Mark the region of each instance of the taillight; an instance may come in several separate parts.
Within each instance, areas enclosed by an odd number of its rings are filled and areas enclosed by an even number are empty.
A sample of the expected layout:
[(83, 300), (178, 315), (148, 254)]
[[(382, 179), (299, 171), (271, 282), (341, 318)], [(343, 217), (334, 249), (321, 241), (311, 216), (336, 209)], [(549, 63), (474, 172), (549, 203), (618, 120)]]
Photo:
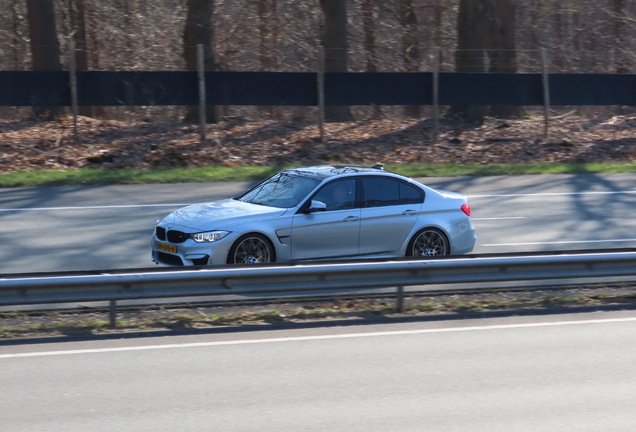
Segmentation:
[(471, 211), (470, 206), (468, 203), (464, 203), (461, 207), (461, 209), (467, 216), (471, 216)]

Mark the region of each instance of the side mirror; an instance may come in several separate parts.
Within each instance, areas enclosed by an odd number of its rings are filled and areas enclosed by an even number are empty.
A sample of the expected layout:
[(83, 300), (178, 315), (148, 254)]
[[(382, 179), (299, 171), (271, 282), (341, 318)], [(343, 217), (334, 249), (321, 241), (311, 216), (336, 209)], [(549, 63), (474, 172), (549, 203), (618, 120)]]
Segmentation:
[(320, 201), (315, 200), (311, 200), (311, 202), (309, 206), (305, 211), (305, 213), (308, 213), (323, 212), (327, 210), (327, 208), (326, 204)]

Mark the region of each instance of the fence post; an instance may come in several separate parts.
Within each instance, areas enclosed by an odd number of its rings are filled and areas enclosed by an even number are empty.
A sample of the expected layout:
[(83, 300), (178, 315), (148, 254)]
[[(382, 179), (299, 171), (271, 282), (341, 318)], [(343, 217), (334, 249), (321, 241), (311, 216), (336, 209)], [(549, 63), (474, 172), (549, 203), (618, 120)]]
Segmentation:
[(325, 56), (324, 47), (320, 46), (318, 49), (318, 64), (317, 81), (318, 99), (319, 117), (318, 122), (319, 126), (320, 140), (322, 144), (325, 144), (324, 122), (325, 112), (324, 87), (324, 68)]
[(549, 134), (550, 99), (549, 78), (549, 71), (546, 48), (542, 48), (541, 51), (542, 75), (543, 100), (544, 104), (544, 139), (548, 142), (550, 137)]
[(205, 143), (206, 139), (206, 91), (205, 78), (204, 55), (204, 44), (197, 44), (197, 71), (199, 95), (199, 109), (200, 131), (200, 137), (201, 143)]
[(70, 82), (71, 98), (73, 118), (73, 127), (74, 143), (77, 144), (78, 142), (78, 131), (77, 127), (78, 107), (78, 98), (77, 85), (76, 68), (77, 70), (76, 61), (76, 46), (75, 42), (70, 42), (69, 47), (69, 74)]
[(439, 133), (439, 72), (440, 64), (441, 48), (436, 47), (434, 57), (433, 80), (433, 118), (434, 118), (432, 142), (436, 144), (438, 139)]

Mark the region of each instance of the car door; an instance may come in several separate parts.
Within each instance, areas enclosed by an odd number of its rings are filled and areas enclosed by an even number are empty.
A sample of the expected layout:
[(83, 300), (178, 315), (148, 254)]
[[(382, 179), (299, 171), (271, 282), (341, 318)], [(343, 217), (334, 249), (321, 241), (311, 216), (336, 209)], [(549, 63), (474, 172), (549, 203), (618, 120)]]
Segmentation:
[(413, 227), (420, 212), (424, 197), (423, 191), (417, 187), (390, 177), (366, 177), (362, 179), (364, 200), (361, 211), (360, 244), (360, 255), (385, 254), (394, 254), (400, 249)]
[[(358, 255), (359, 251), (360, 217), (360, 209), (358, 204), (356, 183), (355, 179), (344, 179), (330, 182), (320, 189), (309, 201), (320, 201), (326, 205), (326, 210), (312, 213), (298, 212), (293, 218), (291, 236), (291, 254), (292, 260), (339, 258)], [(337, 191), (344, 189), (348, 192), (344, 195), (340, 195), (336, 200)]]

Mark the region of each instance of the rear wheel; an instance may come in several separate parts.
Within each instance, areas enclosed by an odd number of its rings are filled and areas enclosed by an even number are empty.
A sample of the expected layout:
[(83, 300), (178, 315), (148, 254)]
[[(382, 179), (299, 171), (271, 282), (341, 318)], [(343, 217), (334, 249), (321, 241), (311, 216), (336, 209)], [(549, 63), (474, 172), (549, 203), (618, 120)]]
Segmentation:
[(275, 262), (275, 253), (273, 247), (268, 239), (260, 234), (255, 233), (245, 235), (239, 238), (230, 249), (227, 260), (228, 264), (255, 264)]
[(450, 252), (450, 248), (449, 243), (445, 235), (439, 230), (432, 228), (427, 228), (417, 233), (410, 242), (407, 251), (407, 256), (437, 256), (448, 255)]

